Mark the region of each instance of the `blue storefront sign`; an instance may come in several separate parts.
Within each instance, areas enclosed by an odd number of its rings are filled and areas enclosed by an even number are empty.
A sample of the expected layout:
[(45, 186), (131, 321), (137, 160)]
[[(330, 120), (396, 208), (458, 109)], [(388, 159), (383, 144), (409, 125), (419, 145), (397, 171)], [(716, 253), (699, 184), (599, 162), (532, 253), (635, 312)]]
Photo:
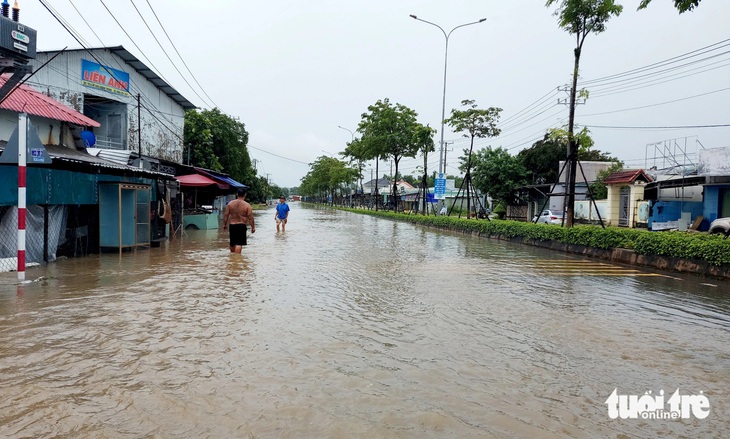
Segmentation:
[(127, 95), (129, 92), (129, 74), (123, 71), (111, 68), (107, 66), (103, 66), (97, 63), (82, 59), (82, 76), (81, 81), (84, 85), (104, 90), (109, 92)]

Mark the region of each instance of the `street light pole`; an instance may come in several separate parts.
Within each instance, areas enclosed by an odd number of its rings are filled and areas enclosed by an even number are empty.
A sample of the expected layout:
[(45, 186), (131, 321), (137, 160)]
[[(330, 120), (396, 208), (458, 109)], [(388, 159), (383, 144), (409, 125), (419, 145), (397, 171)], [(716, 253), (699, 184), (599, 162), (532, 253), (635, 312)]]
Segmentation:
[(354, 133), (353, 131), (349, 129), (338, 125), (338, 128), (345, 130), (351, 133), (351, 141), (354, 141)]
[(444, 146), (444, 131), (445, 109), (446, 90), (447, 78), (447, 71), (448, 49), (449, 38), (452, 32), (457, 29), (463, 27), (484, 22), (487, 18), (483, 18), (477, 21), (463, 24), (456, 26), (447, 33), (442, 27), (429, 21), (418, 18), (416, 15), (411, 14), (410, 17), (414, 19), (434, 26), (441, 30), (445, 38), (444, 74), (443, 79), (442, 115), (441, 118), (440, 146), (439, 167), (439, 173), (445, 173)]

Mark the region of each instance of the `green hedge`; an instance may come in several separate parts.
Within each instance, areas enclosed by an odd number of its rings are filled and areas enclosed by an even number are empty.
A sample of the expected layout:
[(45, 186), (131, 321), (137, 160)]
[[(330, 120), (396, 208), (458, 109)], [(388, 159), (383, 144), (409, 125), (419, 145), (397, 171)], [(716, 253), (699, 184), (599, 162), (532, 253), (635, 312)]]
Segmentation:
[(663, 256), (704, 261), (717, 266), (730, 265), (730, 240), (720, 235), (712, 235), (705, 233), (692, 233), (675, 231), (669, 232), (653, 232), (641, 229), (634, 229), (580, 225), (569, 229), (553, 225), (504, 220), (479, 220), (442, 216), (428, 216), (379, 211), (343, 208), (344, 210), (441, 228), (503, 237), (507, 238), (520, 237), (528, 239), (576, 244), (601, 249), (625, 248), (632, 249), (638, 254)]

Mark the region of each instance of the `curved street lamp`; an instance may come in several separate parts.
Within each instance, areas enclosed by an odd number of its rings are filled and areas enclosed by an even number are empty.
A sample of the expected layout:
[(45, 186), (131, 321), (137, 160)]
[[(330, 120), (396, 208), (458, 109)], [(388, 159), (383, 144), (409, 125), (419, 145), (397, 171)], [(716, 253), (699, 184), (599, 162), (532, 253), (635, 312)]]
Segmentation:
[(441, 30), (445, 38), (446, 43), (445, 48), (443, 87), (442, 110), (441, 124), (440, 143), (439, 169), (439, 173), (445, 173), (445, 166), (443, 152), (444, 154), (444, 131), (445, 109), (446, 90), (448, 47), (449, 38), (452, 32), (457, 29), (463, 27), (484, 22), (486, 18), (479, 19), (478, 21), (462, 24), (455, 27), (447, 33), (442, 27), (429, 21), (418, 18), (416, 15), (411, 14), (410, 17), (414, 19), (434, 26)]
[(338, 125), (338, 128), (345, 130), (351, 133), (351, 141), (354, 141), (354, 133), (353, 131), (349, 129)]

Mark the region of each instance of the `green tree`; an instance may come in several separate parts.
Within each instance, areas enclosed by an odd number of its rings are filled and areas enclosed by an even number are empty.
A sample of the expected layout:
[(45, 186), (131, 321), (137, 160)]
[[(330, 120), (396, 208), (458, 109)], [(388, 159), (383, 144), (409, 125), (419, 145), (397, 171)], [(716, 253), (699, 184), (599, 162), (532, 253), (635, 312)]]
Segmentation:
[(466, 190), (467, 212), (471, 212), (471, 201), (472, 197), (470, 192), (472, 159), (472, 155), (475, 138), (494, 137), (500, 135), (500, 130), (496, 125), (499, 119), (501, 108), (491, 107), (487, 109), (479, 109), (473, 100), (464, 100), (460, 103), (467, 109), (461, 110), (451, 109), (451, 117), (444, 121), (456, 132), (464, 133), (463, 136), (470, 138), (470, 146), (466, 158), (465, 178), (466, 180)]
[(590, 184), (590, 191), (592, 196), (594, 200), (602, 200), (607, 198), (607, 187), (604, 182), (607, 177), (614, 172), (621, 171), (623, 168), (623, 163), (617, 160), (615, 160), (613, 164), (606, 170), (599, 171), (596, 180)]
[[(415, 187), (419, 185), (422, 189), (421, 193), (422, 207), (420, 210), (423, 215), (427, 215), (427, 188), (429, 187), (428, 180), (428, 153), (435, 151), (435, 144), (433, 140), (433, 136), (437, 132), (428, 125), (424, 126), (421, 125), (414, 134), (417, 140), (415, 142), (422, 146), (418, 149), (423, 157), (423, 169), (421, 170), (421, 177), (420, 182), (410, 181), (408, 182)], [(420, 204), (420, 200), (416, 200), (416, 204)]]
[[(605, 153), (599, 150), (593, 149), (595, 143), (591, 136), (587, 127), (583, 127), (579, 132), (574, 134), (574, 138), (577, 148), (577, 159), (581, 161), (616, 161), (617, 159), (613, 157), (608, 153)], [(550, 129), (547, 134), (551, 140), (562, 145), (566, 149), (569, 143), (569, 135), (567, 131), (563, 129)]]
[(361, 192), (362, 190), (362, 176), (365, 166), (366, 161), (375, 157), (369, 157), (370, 151), (366, 149), (366, 144), (359, 139), (356, 138), (348, 143), (342, 155), (349, 160), (349, 164), (354, 166), (357, 171)]
[(192, 165), (227, 173), (234, 179), (246, 184), (254, 177), (256, 173), (252, 165), (247, 146), (249, 135), (243, 123), (221, 112), (217, 109), (199, 111), (195, 110), (190, 110), (185, 113), (184, 136), (184, 143), (190, 147)]
[(539, 184), (552, 183), (558, 180), (559, 165), (560, 161), (565, 159), (566, 155), (566, 146), (550, 137), (549, 134), (545, 134), (544, 139), (534, 143), (530, 148), (520, 151), (517, 156), (521, 160), (524, 167), (531, 175), (530, 179), (532, 184)]
[(576, 140), (573, 135), (574, 131), (575, 111), (580, 59), (582, 50), (586, 37), (591, 33), (599, 34), (605, 31), (607, 22), (611, 17), (620, 15), (623, 9), (621, 5), (616, 4), (614, 0), (547, 0), (546, 6), (559, 5), (555, 13), (558, 18), (559, 26), (575, 36), (576, 44), (574, 51), (574, 62), (572, 84), (570, 98), (568, 133), (568, 150), (567, 159), (569, 163), (567, 208), (566, 227), (572, 227), (573, 223), (575, 196), (575, 185), (577, 150)]
[(190, 164), (207, 169), (227, 173), (231, 178), (249, 186), (249, 192), (248, 199), (252, 201), (262, 201), (266, 199), (265, 188), (258, 180), (255, 169), (250, 158), (247, 146), (249, 135), (243, 123), (223, 113), (216, 108), (211, 110), (190, 110), (185, 113), (184, 134), (185, 145), (190, 149)]
[[(698, 7), (701, 0), (674, 0), (674, 4), (679, 13), (683, 13), (688, 11), (692, 11), (696, 7)], [(645, 9), (649, 4), (653, 0), (642, 0), (637, 10)]]
[(302, 195), (309, 196), (316, 196), (324, 198), (331, 194), (331, 203), (334, 204), (337, 190), (353, 182), (357, 177), (357, 169), (348, 167), (344, 161), (328, 156), (319, 156), (310, 166), (309, 172), (302, 178), (302, 182), (299, 188)]
[(479, 109), (473, 100), (462, 100), (461, 105), (467, 109), (461, 110), (451, 109), (451, 117), (444, 121), (456, 132), (464, 133), (463, 137), (470, 138), (470, 151), (472, 151), (475, 138), (497, 137), (501, 131), (496, 125), (499, 119), (501, 108), (491, 107), (487, 109)]
[[(418, 152), (425, 147), (426, 142), (434, 143), (431, 136), (424, 135), (432, 130), (417, 122), (417, 113), (411, 109), (399, 103), (392, 105), (387, 97), (368, 107), (368, 112), (363, 114), (358, 130), (362, 135), (361, 139), (370, 157), (392, 158), (395, 168), (395, 174), (397, 175), (400, 160), (404, 157), (415, 157)], [(397, 182), (393, 181), (392, 193), (395, 203), (394, 207), (397, 211)]]
[(477, 151), (472, 155), (473, 173), (473, 180), (476, 188), (490, 195), (496, 201), (507, 201), (511, 192), (516, 188), (527, 184), (529, 174), (518, 157), (510, 155), (506, 149), (500, 147), (495, 149), (488, 147)]

